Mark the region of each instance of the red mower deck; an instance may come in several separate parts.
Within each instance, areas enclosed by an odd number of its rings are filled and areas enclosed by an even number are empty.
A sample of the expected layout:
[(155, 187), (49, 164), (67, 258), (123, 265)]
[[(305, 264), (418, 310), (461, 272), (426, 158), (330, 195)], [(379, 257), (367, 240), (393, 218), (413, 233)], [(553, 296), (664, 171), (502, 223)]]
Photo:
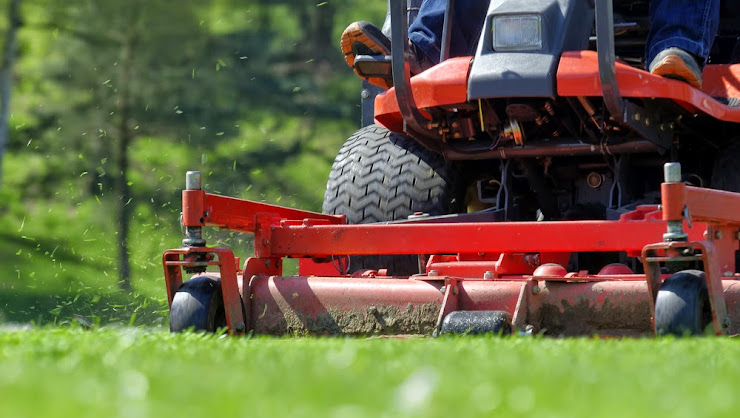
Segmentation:
[[(343, 218), (219, 196), (202, 191), (196, 181), (188, 181), (192, 189), (183, 191), (183, 223), (191, 243), (205, 225), (254, 234), (255, 255), (241, 265), (230, 249), (193, 245), (165, 252), (163, 258), (170, 305), (183, 282), (182, 269), (204, 271), (206, 266), (217, 266), (219, 271), (209, 274), (220, 279), (226, 323), (231, 334), (401, 335), (412, 334), (431, 335), (442, 330), (444, 319), (454, 311), (477, 312), (498, 311), (506, 314), (514, 330), (557, 335), (637, 335), (655, 332), (655, 303), (662, 281), (669, 276), (661, 266), (679, 263), (700, 262), (704, 267), (714, 333), (718, 335), (740, 333), (740, 284), (735, 265), (740, 215), (729, 208), (740, 207), (740, 194), (688, 186), (681, 182), (663, 182), (661, 206), (643, 206), (615, 221), (485, 222), (414, 221), (367, 225), (345, 225)], [(424, 274), (407, 277), (388, 277), (382, 269), (345, 274), (347, 256), (365, 254), (420, 254), (426, 261)], [(624, 263), (604, 266), (598, 274), (566, 271), (564, 267), (572, 252), (621, 252), (640, 258), (644, 274), (636, 274)], [(282, 258), (301, 258), (299, 276), (282, 276)]]

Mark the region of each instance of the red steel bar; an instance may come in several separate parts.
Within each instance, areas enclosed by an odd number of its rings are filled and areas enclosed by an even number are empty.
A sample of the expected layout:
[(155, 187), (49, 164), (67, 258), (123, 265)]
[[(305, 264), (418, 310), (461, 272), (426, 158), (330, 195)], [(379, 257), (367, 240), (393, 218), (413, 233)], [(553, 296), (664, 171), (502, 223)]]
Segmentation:
[(183, 226), (188, 227), (206, 226), (207, 225), (237, 231), (254, 233), (256, 228), (255, 221), (257, 214), (268, 214), (276, 218), (297, 220), (310, 219), (331, 224), (344, 224), (346, 217), (342, 215), (328, 215), (320, 213), (284, 207), (207, 193), (201, 190), (183, 190)]
[[(336, 254), (357, 255), (380, 254), (448, 254), (484, 252), (489, 253), (605, 251), (626, 251), (639, 255), (645, 245), (660, 241), (666, 229), (665, 222), (652, 220), (640, 221), (568, 221), (534, 222), (460, 223), (442, 224), (381, 224), (315, 226), (271, 225), (269, 239), (255, 240), (256, 251), (263, 256), (284, 257), (318, 256)], [(696, 225), (688, 232), (693, 239), (702, 239), (703, 229)]]
[(736, 193), (718, 190), (689, 186), (682, 182), (664, 183), (661, 186), (663, 220), (683, 220), (683, 209), (687, 206), (691, 217), (694, 221), (716, 223), (728, 225), (740, 225), (740, 194)]

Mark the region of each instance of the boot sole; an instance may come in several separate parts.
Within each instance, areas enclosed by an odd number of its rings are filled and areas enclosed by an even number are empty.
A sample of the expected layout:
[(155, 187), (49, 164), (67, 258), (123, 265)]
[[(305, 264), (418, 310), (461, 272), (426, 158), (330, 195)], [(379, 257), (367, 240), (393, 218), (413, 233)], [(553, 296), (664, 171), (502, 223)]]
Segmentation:
[[(390, 50), (383, 45), (383, 42), (373, 35), (370, 31), (363, 27), (362, 22), (352, 22), (344, 31), (341, 36), (340, 45), (341, 51), (344, 55), (347, 63), (355, 72), (359, 76), (363, 78), (354, 68), (355, 55), (357, 50), (357, 46), (360, 45), (369, 50), (370, 55), (390, 55)], [(372, 84), (387, 89), (391, 87), (385, 79), (372, 77), (366, 79)]]
[(683, 81), (698, 89), (701, 89), (702, 83), (700, 76), (699, 76), (687, 66), (683, 59), (676, 55), (669, 55), (664, 58), (655, 66), (651, 72), (653, 74), (668, 78), (671, 78)]

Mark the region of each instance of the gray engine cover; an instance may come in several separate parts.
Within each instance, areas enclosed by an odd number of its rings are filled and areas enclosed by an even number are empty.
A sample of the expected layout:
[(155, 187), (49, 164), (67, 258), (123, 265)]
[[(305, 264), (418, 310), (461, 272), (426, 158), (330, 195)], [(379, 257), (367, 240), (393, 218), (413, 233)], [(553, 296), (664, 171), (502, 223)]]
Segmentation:
[[(511, 97), (556, 97), (555, 78), (558, 64), (563, 51), (588, 49), (588, 40), (594, 26), (594, 12), (592, 0), (491, 0), (488, 12), (468, 81), (468, 99)], [(519, 15), (521, 14), (540, 14), (542, 25), (542, 49), (537, 51), (507, 52), (493, 51), (492, 28), (493, 15)]]

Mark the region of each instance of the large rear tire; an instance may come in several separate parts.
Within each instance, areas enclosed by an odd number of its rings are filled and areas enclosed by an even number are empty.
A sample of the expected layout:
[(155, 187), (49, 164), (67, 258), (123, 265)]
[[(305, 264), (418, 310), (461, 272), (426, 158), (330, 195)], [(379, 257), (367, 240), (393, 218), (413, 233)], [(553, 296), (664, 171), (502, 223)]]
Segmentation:
[[(455, 213), (461, 210), (464, 190), (460, 185), (460, 178), (456, 165), (444, 162), (443, 157), (422, 147), (419, 143), (404, 135), (395, 133), (376, 125), (369, 125), (359, 130), (346, 141), (336, 157), (329, 176), (323, 204), (323, 212), (329, 214), (342, 214), (347, 216), (348, 223), (357, 224), (401, 220), (417, 212), (439, 215)], [(419, 272), (418, 257), (405, 255), (386, 256), (354, 256), (350, 258), (350, 270), (387, 268), (392, 275), (411, 275)]]

